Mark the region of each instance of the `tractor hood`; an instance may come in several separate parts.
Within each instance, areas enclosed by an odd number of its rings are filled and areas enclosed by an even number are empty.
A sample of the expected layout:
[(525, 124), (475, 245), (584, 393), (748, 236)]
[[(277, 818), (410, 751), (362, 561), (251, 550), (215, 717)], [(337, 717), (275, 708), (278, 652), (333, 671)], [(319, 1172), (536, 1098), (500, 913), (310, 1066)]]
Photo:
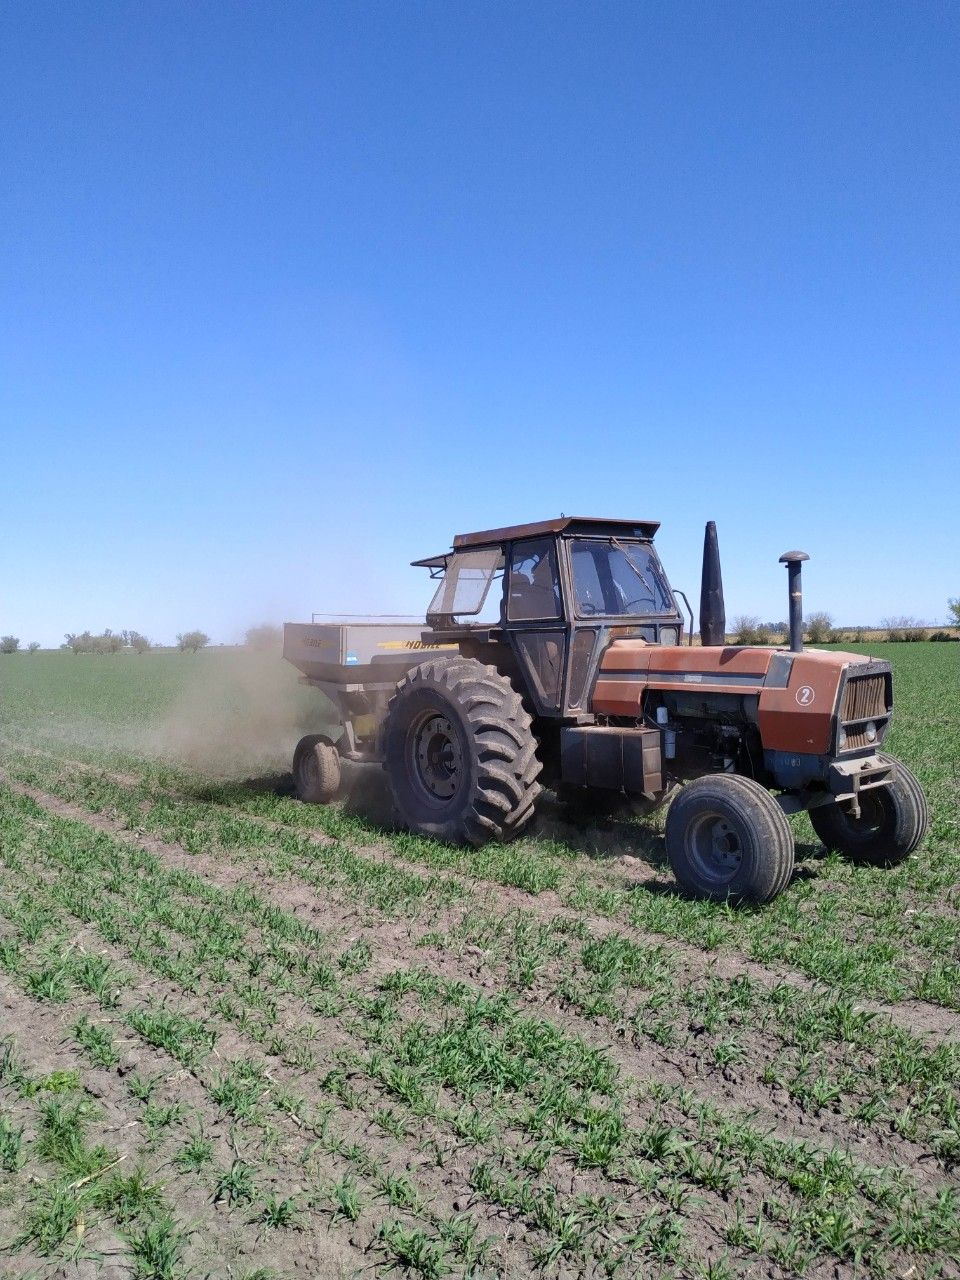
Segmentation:
[(697, 705), (699, 694), (715, 703), (715, 695), (730, 695), (755, 702), (754, 710), (764, 749), (801, 753), (830, 754), (838, 749), (838, 726), (846, 727), (843, 750), (868, 745), (863, 739), (868, 724), (874, 723), (879, 740), (892, 711), (892, 683), (889, 664), (854, 653), (805, 649), (800, 654), (777, 648), (724, 646), (690, 648), (652, 646), (634, 638), (613, 641), (601, 659), (590, 707), (594, 714), (641, 718), (645, 696), (652, 691), (688, 693), (692, 711)]

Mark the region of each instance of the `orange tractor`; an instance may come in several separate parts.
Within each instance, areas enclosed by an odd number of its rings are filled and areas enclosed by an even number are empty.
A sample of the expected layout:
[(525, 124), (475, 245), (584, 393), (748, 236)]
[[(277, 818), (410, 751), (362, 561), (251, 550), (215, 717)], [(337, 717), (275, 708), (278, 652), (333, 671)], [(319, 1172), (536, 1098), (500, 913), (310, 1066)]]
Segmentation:
[[(336, 707), (337, 726), (300, 740), (293, 759), (296, 793), (306, 802), (326, 802), (338, 793), (341, 758), (383, 764), (400, 817), (413, 832), (473, 845), (515, 837), (531, 823), (543, 783), (570, 802), (594, 806), (631, 796), (652, 808), (672, 793), (664, 838), (676, 879), (688, 892), (710, 899), (770, 901), (789, 883), (794, 865), (794, 845), (788, 815), (806, 809), (823, 844), (862, 862), (888, 866), (901, 862), (921, 841), (928, 818), (921, 786), (904, 765), (880, 751), (893, 714), (891, 665), (852, 653), (803, 649), (800, 580), (803, 552), (786, 553), (790, 590), (790, 648), (727, 646), (715, 525), (708, 524), (705, 538), (700, 620), (702, 645), (693, 647), (693, 617), (684, 594), (671, 588), (654, 547), (655, 522), (565, 517), (455, 537), (452, 551), (416, 562), (439, 580), (425, 624), (343, 623), (286, 624), (283, 653)], [(679, 598), (691, 619), (686, 638)]]

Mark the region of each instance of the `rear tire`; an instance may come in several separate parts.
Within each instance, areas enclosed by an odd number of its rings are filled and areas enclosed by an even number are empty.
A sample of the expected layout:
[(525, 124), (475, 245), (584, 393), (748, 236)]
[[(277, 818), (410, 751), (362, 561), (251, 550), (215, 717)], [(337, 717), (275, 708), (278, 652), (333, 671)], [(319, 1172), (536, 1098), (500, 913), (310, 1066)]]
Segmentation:
[(412, 830), (450, 842), (478, 846), (489, 841), (515, 838), (533, 820), (535, 803), (541, 789), (537, 779), (541, 770), (529, 717), (516, 690), (496, 669), (473, 659), (428, 660), (407, 673), (390, 699), (384, 723), (384, 763), (396, 807), (405, 824)]
[(303, 803), (324, 804), (334, 799), (340, 787), (341, 771), (339, 755), (335, 747), (320, 735), (308, 735), (300, 740), (295, 750), (293, 762), (293, 773), (295, 794)]
[(880, 760), (895, 766), (891, 783), (864, 791), (860, 797), (861, 816), (857, 819), (836, 802), (818, 806), (809, 811), (811, 822), (818, 837), (828, 850), (836, 850), (857, 863), (890, 868), (903, 862), (918, 846), (927, 828), (928, 814), (926, 799), (919, 782), (905, 765), (884, 753), (877, 753)]
[(794, 840), (786, 816), (768, 791), (750, 778), (725, 774), (702, 777), (685, 785), (669, 806), (665, 832), (667, 852), (678, 883), (696, 897), (717, 901), (770, 902), (790, 883), (794, 865)]

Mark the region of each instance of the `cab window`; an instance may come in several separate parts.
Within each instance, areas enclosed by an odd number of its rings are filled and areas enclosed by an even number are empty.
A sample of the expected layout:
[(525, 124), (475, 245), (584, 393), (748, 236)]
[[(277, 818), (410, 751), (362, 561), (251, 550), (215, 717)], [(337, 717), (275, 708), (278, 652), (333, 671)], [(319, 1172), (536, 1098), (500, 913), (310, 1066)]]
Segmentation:
[(514, 544), (511, 551), (508, 602), (508, 617), (510, 621), (557, 619), (561, 617), (560, 586), (554, 544), (551, 539), (540, 539)]

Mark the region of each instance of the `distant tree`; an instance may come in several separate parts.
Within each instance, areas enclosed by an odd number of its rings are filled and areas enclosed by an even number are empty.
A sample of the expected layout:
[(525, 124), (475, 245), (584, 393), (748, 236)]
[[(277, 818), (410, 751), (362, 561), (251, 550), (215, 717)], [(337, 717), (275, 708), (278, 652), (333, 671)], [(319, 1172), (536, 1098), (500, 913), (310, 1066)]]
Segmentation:
[(144, 652), (152, 647), (148, 639), (136, 631), (126, 630), (116, 633), (107, 627), (102, 633), (94, 635), (88, 629), (82, 633), (65, 633), (65, 644), (60, 648), (70, 648), (74, 653), (113, 654), (118, 653), (128, 647), (139, 653)]
[(7, 654), (15, 653), (18, 649), (20, 644), (20, 639), (12, 635), (0, 636), (0, 652)]
[(882, 619), (881, 626), (887, 629), (887, 642), (917, 642), (926, 639), (926, 627), (922, 622), (912, 617), (902, 615)]
[(30, 642), (27, 648), (27, 652), (30, 654), (37, 652), (41, 647), (39, 642), (34, 641)]
[(185, 633), (181, 633), (176, 636), (178, 650), (182, 652), (196, 652), (209, 644), (209, 637), (201, 631), (196, 630)]
[(151, 641), (144, 635), (134, 630), (126, 630), (122, 634), (124, 645), (139, 654), (149, 651), (152, 647)]
[(825, 612), (815, 612), (805, 619), (805, 632), (807, 640), (813, 644), (821, 644), (829, 641), (833, 625), (832, 615)]
[(96, 651), (103, 654), (113, 654), (121, 651), (124, 645), (124, 643), (122, 635), (113, 633), (111, 629), (107, 628), (100, 636), (96, 637)]
[(951, 617), (951, 625), (960, 626), (960, 597), (956, 598), (952, 598), (947, 601)]
[(760, 643), (756, 638), (761, 625), (758, 618), (745, 615), (738, 615), (733, 622), (733, 631), (734, 643), (740, 645), (749, 645)]
[(248, 629), (245, 634), (245, 645), (252, 649), (263, 651), (274, 651), (280, 649), (283, 637), (282, 628), (276, 625), (265, 623)]

